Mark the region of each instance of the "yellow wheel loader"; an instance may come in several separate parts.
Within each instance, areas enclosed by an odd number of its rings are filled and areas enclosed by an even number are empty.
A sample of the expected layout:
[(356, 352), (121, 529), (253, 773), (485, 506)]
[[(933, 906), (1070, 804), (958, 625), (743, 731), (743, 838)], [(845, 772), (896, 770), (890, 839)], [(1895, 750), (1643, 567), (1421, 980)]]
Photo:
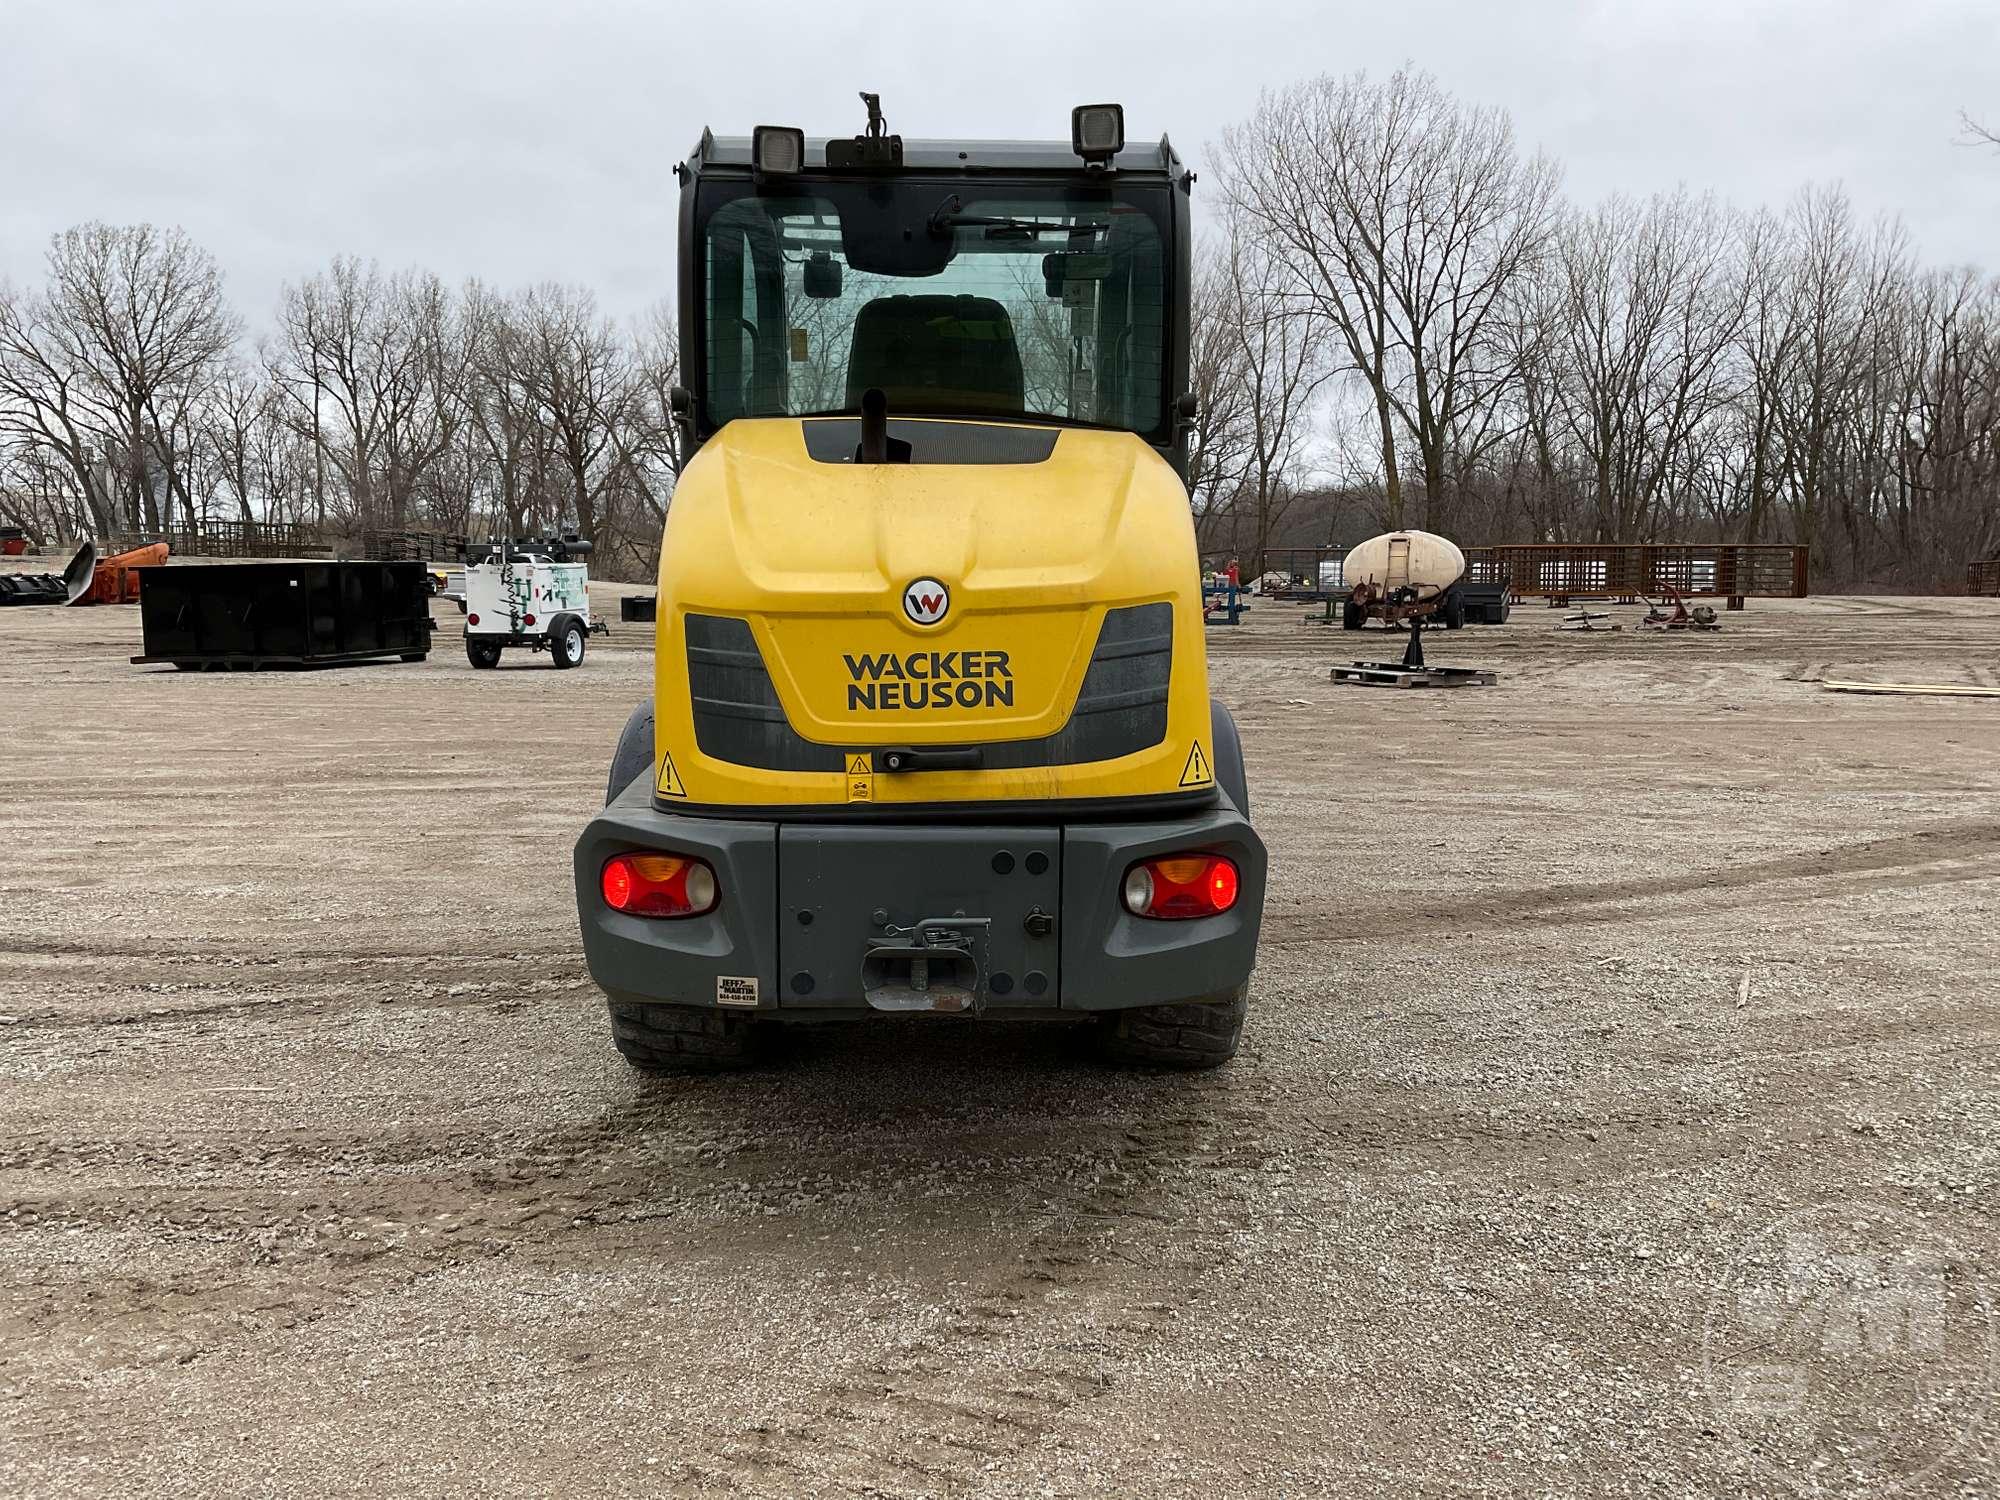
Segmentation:
[(902, 141), (869, 95), (865, 134), (813, 140), (788, 127), (701, 141), (679, 168), (682, 386), (672, 394), (689, 448), (661, 542), (654, 695), (634, 711), (613, 757), (605, 807), (576, 844), (574, 874), (587, 964), (609, 999), (615, 1045), (642, 1068), (740, 1065), (770, 1024), (913, 1012), (960, 1017), (1022, 1013), (1089, 1022), (1109, 1058), (1170, 1067), (1213, 1067), (1236, 1053), (1265, 895), (1266, 851), (1252, 827), (1237, 731), (1208, 691), (1198, 562), (1187, 494), (1190, 174), (1167, 143), (1127, 147), (1117, 106), (1079, 108), (1068, 142)]

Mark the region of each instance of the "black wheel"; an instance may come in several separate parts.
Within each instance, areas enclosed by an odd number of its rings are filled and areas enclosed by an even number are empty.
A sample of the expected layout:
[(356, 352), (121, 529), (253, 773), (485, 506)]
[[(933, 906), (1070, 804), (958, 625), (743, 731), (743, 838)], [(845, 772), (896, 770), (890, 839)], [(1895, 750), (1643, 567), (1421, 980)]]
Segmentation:
[(1449, 630), (1461, 630), (1466, 622), (1466, 612), (1464, 598), (1455, 589), (1448, 592), (1443, 603), (1442, 615), (1445, 628)]
[(1097, 1041), (1100, 1053), (1108, 1062), (1197, 1071), (1219, 1066), (1236, 1056), (1247, 1011), (1247, 987), (1241, 987), (1219, 1000), (1136, 1008), (1110, 1013), (1098, 1023)]
[(622, 731), (612, 760), (606, 788), (605, 801), (607, 805), (637, 777), (651, 772), (654, 762), (654, 706), (649, 698), (634, 709)]
[(434, 597), (443, 592), (443, 583), (434, 575), (427, 575), (427, 584), (429, 594)]
[(583, 622), (575, 616), (561, 615), (552, 622), (548, 638), (549, 648), (554, 665), (559, 669), (573, 668), (583, 661), (586, 648), (587, 632)]
[(1250, 811), (1246, 776), (1238, 731), (1230, 711), (1217, 700), (1211, 700), (1213, 771), (1217, 784), (1227, 794), (1239, 813), (1247, 819)]
[(1349, 631), (1359, 631), (1362, 627), (1364, 616), (1363, 608), (1350, 600), (1342, 604), (1342, 629)]
[(489, 669), (497, 667), (501, 657), (502, 647), (496, 642), (466, 635), (466, 652), (471, 665), (476, 668)]
[(745, 1067), (758, 1059), (759, 1028), (753, 1015), (716, 1009), (665, 1004), (612, 1002), (608, 1005), (614, 1044), (631, 1065), (647, 1071), (714, 1072)]

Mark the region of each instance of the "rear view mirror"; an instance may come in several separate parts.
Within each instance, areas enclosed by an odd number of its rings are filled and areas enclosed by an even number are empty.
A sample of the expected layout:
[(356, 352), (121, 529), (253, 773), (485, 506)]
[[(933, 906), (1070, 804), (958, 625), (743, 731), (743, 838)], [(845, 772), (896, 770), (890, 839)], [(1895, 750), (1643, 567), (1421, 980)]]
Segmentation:
[(1067, 251), (1045, 254), (1042, 261), (1046, 295), (1052, 298), (1064, 296), (1066, 284), (1103, 280), (1110, 276), (1113, 265), (1112, 256), (1101, 252)]
[(808, 298), (823, 300), (838, 298), (841, 294), (843, 279), (843, 266), (831, 256), (830, 252), (823, 250), (812, 253), (806, 260), (803, 270), (803, 291)]

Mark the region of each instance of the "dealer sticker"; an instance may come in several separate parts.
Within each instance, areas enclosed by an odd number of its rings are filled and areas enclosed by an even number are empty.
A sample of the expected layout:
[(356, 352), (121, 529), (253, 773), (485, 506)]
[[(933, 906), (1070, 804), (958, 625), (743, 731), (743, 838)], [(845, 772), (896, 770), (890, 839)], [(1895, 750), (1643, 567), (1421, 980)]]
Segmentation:
[(721, 1006), (754, 1007), (759, 1004), (759, 982), (756, 976), (718, 976), (716, 982), (716, 1003)]

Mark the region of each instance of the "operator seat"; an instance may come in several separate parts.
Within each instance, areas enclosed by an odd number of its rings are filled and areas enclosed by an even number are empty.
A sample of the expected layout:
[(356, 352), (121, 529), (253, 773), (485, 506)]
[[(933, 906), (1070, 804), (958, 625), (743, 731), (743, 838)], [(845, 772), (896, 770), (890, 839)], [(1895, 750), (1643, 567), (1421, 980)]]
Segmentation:
[(847, 404), (857, 410), (867, 389), (881, 388), (890, 411), (943, 407), (954, 410), (1018, 414), (1024, 406), (1024, 368), (1006, 309), (993, 299), (969, 295), (895, 295), (873, 299), (861, 308), (854, 323), (847, 373)]

